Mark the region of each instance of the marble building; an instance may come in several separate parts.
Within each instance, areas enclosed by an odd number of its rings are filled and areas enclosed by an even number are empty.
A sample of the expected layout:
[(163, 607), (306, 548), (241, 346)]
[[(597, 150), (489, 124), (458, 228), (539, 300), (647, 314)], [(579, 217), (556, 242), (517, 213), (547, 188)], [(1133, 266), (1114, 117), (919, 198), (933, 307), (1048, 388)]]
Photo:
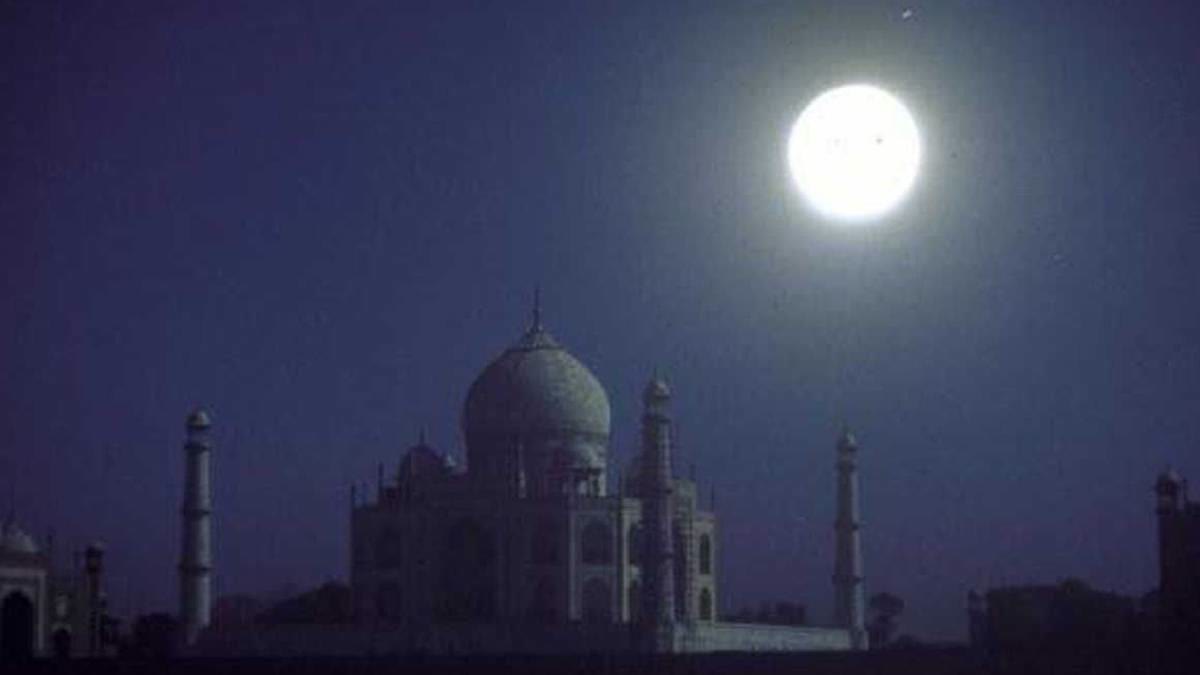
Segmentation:
[(672, 465), (671, 390), (656, 373), (642, 391), (641, 449), (620, 480), (608, 475), (611, 417), (608, 394), (597, 378), (548, 333), (536, 308), (531, 325), (519, 339), (483, 369), (468, 390), (461, 417), (468, 467), (465, 471), (421, 437), (388, 477), (381, 466), (374, 500), (359, 492), (352, 497), (350, 557), (356, 623), (360, 630), (391, 635), (395, 650), (450, 651), (640, 650), (661, 652), (725, 650), (863, 648), (861, 557), (858, 536), (856, 447), (847, 433), (838, 443), (839, 508), (836, 574), (838, 627), (796, 629), (718, 622), (718, 515), (701, 505), (694, 481), (675, 476)]

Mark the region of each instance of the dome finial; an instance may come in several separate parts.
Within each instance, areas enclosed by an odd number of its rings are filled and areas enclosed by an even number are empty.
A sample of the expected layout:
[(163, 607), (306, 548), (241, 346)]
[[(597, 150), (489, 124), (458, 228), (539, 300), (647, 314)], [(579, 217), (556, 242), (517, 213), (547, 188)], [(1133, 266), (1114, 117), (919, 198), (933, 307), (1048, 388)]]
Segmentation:
[(536, 284), (534, 290), (534, 299), (532, 313), (532, 322), (530, 330), (534, 332), (540, 332), (543, 328), (541, 314), (541, 301), (540, 284)]

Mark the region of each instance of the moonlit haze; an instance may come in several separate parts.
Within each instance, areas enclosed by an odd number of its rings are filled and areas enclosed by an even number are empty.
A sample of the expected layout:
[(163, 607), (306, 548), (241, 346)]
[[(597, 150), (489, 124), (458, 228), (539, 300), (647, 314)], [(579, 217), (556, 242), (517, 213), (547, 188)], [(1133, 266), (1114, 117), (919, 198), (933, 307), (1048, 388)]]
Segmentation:
[(833, 621), (838, 432), (845, 421), (859, 444), (863, 575), (867, 597), (886, 591), (906, 603), (895, 632), (925, 643), (966, 642), (968, 592), (1076, 580), (1138, 602), (1160, 584), (1155, 478), (1168, 466), (1200, 486), (1200, 68), (1195, 67), (1200, 3), (1036, 1), (518, 2), (258, 0), (254, 2), (3, 2), (0, 33), (0, 524), (10, 517), (65, 569), (91, 541), (104, 541), (107, 607), (129, 629), (138, 616), (179, 611), (188, 414), (199, 405), (211, 412), (211, 597), (272, 602), (352, 576), (351, 495), (375, 500), (420, 439), (471, 472), (461, 417), (471, 383), (530, 327), (535, 287), (545, 329), (596, 376), (611, 401), (606, 483), (611, 494), (641, 453), (644, 386), (657, 366), (671, 387), (673, 469), (717, 515), (715, 614), (723, 619), (785, 604), (802, 605), (814, 626)]
[(846, 222), (862, 222), (879, 216), (893, 208), (907, 195), (915, 180), (920, 161), (921, 145), (916, 125), (905, 106), (889, 93), (871, 85), (853, 84), (832, 89), (820, 95), (807, 106), (793, 127), (788, 145), (788, 162), (795, 181), (808, 201), (820, 212)]

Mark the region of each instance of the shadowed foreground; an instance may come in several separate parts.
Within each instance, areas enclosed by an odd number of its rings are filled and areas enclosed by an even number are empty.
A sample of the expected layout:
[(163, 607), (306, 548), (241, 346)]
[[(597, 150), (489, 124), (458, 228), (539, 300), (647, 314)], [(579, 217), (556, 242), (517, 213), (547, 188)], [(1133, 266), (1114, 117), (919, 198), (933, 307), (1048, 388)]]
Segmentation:
[(739, 654), (677, 655), (664, 657), (595, 655), (568, 657), (537, 657), (473, 658), (378, 657), (357, 659), (192, 659), (165, 661), (34, 661), (23, 664), (11, 672), (54, 673), (335, 673), (515, 673), (538, 675), (625, 673), (653, 673), (657, 675), (774, 675), (782, 673), (814, 673), (822, 675), (946, 675), (960, 673), (1022, 673), (1063, 675), (1070, 673), (1124, 674), (1171, 673), (1191, 673), (1195, 654), (1138, 653), (1100, 646), (1090, 653), (1038, 650), (991, 657), (960, 647), (899, 649), (856, 653), (760, 654)]

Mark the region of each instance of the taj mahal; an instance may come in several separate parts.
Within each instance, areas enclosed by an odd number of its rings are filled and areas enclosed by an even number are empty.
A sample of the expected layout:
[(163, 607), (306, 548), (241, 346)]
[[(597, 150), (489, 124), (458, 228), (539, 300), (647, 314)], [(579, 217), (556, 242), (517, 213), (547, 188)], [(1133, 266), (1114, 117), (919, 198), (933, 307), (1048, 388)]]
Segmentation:
[[(655, 372), (642, 391), (640, 450), (619, 479), (608, 475), (612, 419), (608, 394), (598, 378), (547, 331), (535, 303), (532, 320), (520, 338), (484, 368), (468, 389), (460, 418), (467, 459), (464, 469), (422, 438), (405, 453), (391, 477), (381, 467), (374, 499), (361, 490), (351, 496), (349, 549), (354, 622), (348, 626), (279, 626), (236, 637), (208, 631), (209, 509), (184, 508), (184, 560), (181, 564), (181, 614), (189, 640), (202, 652), (227, 654), (548, 653), (850, 650), (866, 648), (857, 489), (857, 445), (847, 432), (837, 442), (838, 509), (834, 569), (835, 616), (828, 626), (776, 626), (718, 621), (718, 514), (702, 507), (694, 480), (676, 477), (672, 464), (672, 392), (666, 380)], [(207, 504), (208, 417), (190, 417), (187, 504)]]
[[(641, 392), (640, 447), (619, 478), (609, 476), (612, 418), (608, 392), (593, 373), (546, 331), (536, 301), (532, 319), (523, 334), (480, 372), (467, 391), (460, 422), (467, 460), (463, 468), (422, 438), (404, 454), (390, 478), (381, 466), (373, 499), (365, 490), (351, 492), (349, 515), (351, 620), (332, 623), (253, 624), (232, 631), (213, 623), (212, 578), (220, 570), (212, 551), (213, 505), (213, 419), (201, 408), (187, 416), (180, 536), (178, 638), (185, 653), (197, 656), (343, 656), (419, 654), (680, 653), (684, 652), (857, 650), (867, 648), (858, 507), (857, 444), (846, 430), (836, 442), (837, 510), (833, 567), (834, 616), (826, 626), (781, 626), (721, 621), (718, 604), (720, 531), (717, 513), (701, 506), (695, 481), (678, 477), (673, 467), (672, 391), (665, 378), (654, 372)], [(17, 654), (99, 655), (101, 545), (88, 548), (86, 571), (75, 580), (54, 577), (51, 561), (9, 518), (0, 530), (0, 598), (4, 621), (0, 649)]]

